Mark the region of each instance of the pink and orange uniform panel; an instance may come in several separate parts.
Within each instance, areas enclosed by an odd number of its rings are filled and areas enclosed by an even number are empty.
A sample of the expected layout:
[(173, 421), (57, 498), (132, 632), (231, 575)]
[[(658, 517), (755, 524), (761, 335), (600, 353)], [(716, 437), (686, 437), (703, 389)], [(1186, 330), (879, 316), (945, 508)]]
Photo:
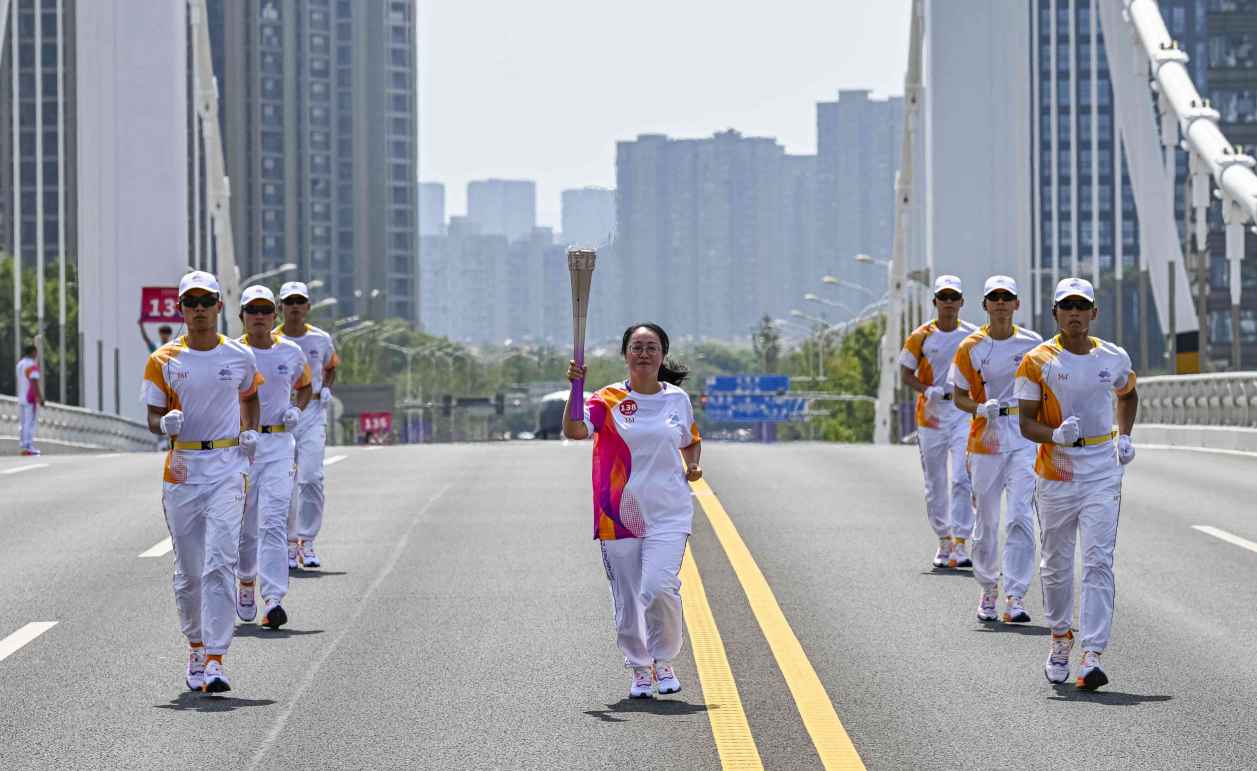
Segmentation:
[[(977, 329), (973, 324), (961, 320), (955, 330), (946, 332), (938, 328), (937, 321), (931, 321), (915, 329), (905, 342), (897, 363), (912, 371), (920, 382), (928, 386), (936, 385), (944, 388), (945, 393), (950, 394), (952, 390), (947, 383), (947, 376), (956, 353), (962, 341)], [(937, 428), (944, 422), (951, 422), (963, 418), (967, 414), (955, 408), (954, 403), (948, 401), (932, 406), (928, 403), (923, 394), (918, 394), (916, 405), (916, 419), (918, 427)]]

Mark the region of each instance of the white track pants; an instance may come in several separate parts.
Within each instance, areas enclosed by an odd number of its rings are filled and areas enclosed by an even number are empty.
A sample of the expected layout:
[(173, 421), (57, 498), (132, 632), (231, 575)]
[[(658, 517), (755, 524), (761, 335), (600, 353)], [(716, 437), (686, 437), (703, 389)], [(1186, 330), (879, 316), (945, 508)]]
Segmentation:
[(678, 655), (683, 641), (683, 631), (679, 573), (688, 537), (685, 533), (670, 533), (652, 536), (601, 541), (602, 556), (612, 595), (618, 645), (624, 654), (626, 667), (649, 666), (655, 662), (670, 662)]
[(1034, 471), (1036, 446), (1028, 446), (1009, 452), (990, 454), (973, 453), (968, 456), (976, 514), (971, 551), (975, 579), (985, 589), (997, 587), (1001, 573), (999, 554), (999, 529), (1002, 504), (1007, 497), (1005, 521), (1006, 536), (1002, 564), (1005, 594), (1024, 597), (1033, 574), (1036, 548), (1033, 503), (1036, 477)]
[(20, 410), (19, 447), (26, 450), (34, 449), (34, 438), (37, 415), (37, 405), (33, 404), (21, 403)]
[(238, 574), (244, 581), (257, 577), (260, 581), (259, 590), (263, 599), (281, 601), (288, 593), (289, 579), (286, 544), (287, 538), (287, 522), (293, 489), (294, 465), (291, 458), (280, 458), (274, 460), (254, 463), (251, 468), (240, 538), (240, 552)]
[(1043, 591), (1045, 617), (1054, 633), (1063, 633), (1070, 628), (1073, 615), (1073, 582), (1076, 539), (1081, 531), (1083, 566), (1080, 617), (1082, 650), (1103, 651), (1108, 643), (1114, 607), (1115, 589), (1113, 567), (1121, 497), (1122, 472), (1106, 479), (1084, 482), (1037, 480), (1036, 500), (1042, 543), (1041, 583)]
[(190, 642), (203, 642), (207, 654), (225, 654), (233, 637), (235, 612), (235, 586), (241, 523), (244, 506), (246, 479), (242, 473), (211, 484), (163, 484), (163, 506), (174, 549), (175, 569), (173, 584), (182, 631)]
[(941, 538), (950, 536), (968, 539), (973, 528), (974, 516), (969, 475), (966, 466), (966, 450), (969, 420), (957, 420), (937, 428), (918, 428), (918, 444), (923, 469), (927, 518), (936, 535)]
[(322, 409), (316, 406), (309, 406), (295, 433), (297, 474), (288, 519), (288, 541), (315, 540), (321, 529), (324, 511), (324, 458), (326, 431)]

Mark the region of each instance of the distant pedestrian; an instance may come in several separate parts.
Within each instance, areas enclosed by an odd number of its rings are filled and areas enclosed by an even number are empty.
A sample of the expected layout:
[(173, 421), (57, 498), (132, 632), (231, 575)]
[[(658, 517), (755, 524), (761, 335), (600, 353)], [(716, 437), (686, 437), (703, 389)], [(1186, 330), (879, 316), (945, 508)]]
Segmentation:
[(42, 380), (39, 364), (37, 360), (38, 350), (35, 345), (27, 345), (23, 350), (23, 356), (18, 362), (16, 368), (16, 382), (20, 416), (19, 448), (22, 456), (35, 456), (41, 453), (34, 447), (34, 437), (37, 420), (37, 407), (43, 406), (45, 402), (41, 385)]
[(148, 335), (142, 318), (139, 323), (141, 334), (150, 353), (154, 352), (160, 347), (165, 345), (171, 340), (173, 333), (171, 326), (163, 324), (157, 328), (159, 341), (155, 344)]
[[(688, 375), (685, 368), (666, 360), (670, 341), (665, 331), (653, 322), (631, 325), (623, 334), (621, 350), (627, 369), (627, 379), (602, 388), (587, 399), (584, 421), (571, 421), (564, 410), (564, 435), (570, 439), (594, 438), (593, 457), (594, 538), (600, 542), (604, 566), (611, 589), (618, 643), (627, 667), (633, 670), (629, 698), (653, 698), (655, 686), (662, 695), (682, 690), (672, 665), (683, 643), (682, 612), (679, 572), (692, 525), (693, 505), (688, 482), (702, 478), (700, 438), (688, 393), (679, 386)], [(566, 376), (571, 382), (585, 377), (586, 369), (570, 361)]]

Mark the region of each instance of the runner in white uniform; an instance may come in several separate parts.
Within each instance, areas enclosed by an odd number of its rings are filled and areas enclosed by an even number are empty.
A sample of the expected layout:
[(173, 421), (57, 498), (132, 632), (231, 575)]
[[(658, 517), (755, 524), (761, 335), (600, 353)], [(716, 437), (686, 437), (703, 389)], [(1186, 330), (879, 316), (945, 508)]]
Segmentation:
[(38, 350), (35, 345), (27, 345), (23, 351), (23, 356), (18, 362), (16, 368), (16, 393), (19, 403), (20, 421), (19, 440), (20, 454), (26, 456), (41, 455), (34, 445), (34, 438), (37, 419), (37, 408), (45, 404), (41, 383), (41, 371), (37, 360)]
[(312, 376), (312, 393), (317, 396), (302, 412), (296, 431), (297, 485), (290, 509), (288, 531), (288, 561), (290, 567), (320, 567), (321, 561), (314, 549), (314, 542), (321, 529), (324, 513), (324, 455), (326, 439), (326, 407), (332, 398), (331, 386), (335, 383), (335, 369), (340, 361), (330, 334), (304, 322), (310, 310), (308, 288), (303, 282), (289, 282), (282, 285), (279, 296), (283, 309), (284, 321), (278, 332), (281, 339), (291, 340), (305, 352)]
[(1006, 596), (1004, 622), (1026, 622), (1031, 619), (1022, 602), (1034, 572), (1035, 545), (1033, 503), (1034, 485), (1034, 444), (1021, 435), (1018, 420), (1018, 405), (1013, 396), (1015, 373), (1024, 355), (1042, 342), (1041, 335), (1013, 324), (1013, 317), (1019, 306), (1016, 282), (1010, 276), (991, 276), (985, 283), (983, 305), (991, 321), (962, 342), (951, 369), (950, 379), (957, 408), (974, 415), (969, 429), (968, 460), (976, 512), (971, 551), (974, 575), (981, 588), (977, 617), (981, 621), (995, 621), (1001, 571), (998, 546), (1001, 506), (1007, 494), (1006, 540), (1002, 565)]
[(240, 341), (252, 350), (265, 383), (259, 388), (261, 427), (258, 448), (250, 468), (248, 490), (240, 540), (239, 583), (236, 608), (238, 617), (247, 622), (257, 617), (255, 582), (260, 577), (264, 609), (261, 624), (275, 630), (288, 621), (288, 615), (282, 603), (288, 591), (289, 579), (286, 552), (288, 514), (293, 490), (295, 455), (294, 430), (311, 397), (311, 376), (304, 352), (294, 343), (273, 336), (277, 307), (274, 296), (265, 286), (255, 285), (245, 289), (241, 297), (241, 316), (247, 331)]
[[(934, 282), (934, 302), (939, 317), (919, 327), (909, 336), (899, 357), (902, 383), (918, 392), (916, 415), (918, 443), (923, 469), (927, 518), (940, 542), (932, 563), (935, 568), (972, 567), (965, 545), (973, 527), (974, 516), (969, 477), (965, 462), (968, 427), (967, 415), (955, 407), (947, 376), (959, 344), (977, 328), (959, 319), (960, 309), (964, 304), (960, 279), (951, 275), (942, 275)], [(948, 485), (950, 464), (950, 495)]]
[(188, 687), (213, 693), (231, 690), (222, 663), (234, 633), (234, 591), (248, 464), (258, 442), (259, 401), (256, 393), (262, 381), (251, 350), (218, 334), (218, 318), (222, 308), (218, 281), (208, 273), (195, 271), (184, 276), (179, 285), (180, 304), (188, 334), (158, 349), (148, 358), (144, 376), (144, 394), (150, 431), (171, 436), (172, 446), (165, 463), (162, 501), (175, 555), (174, 591), (182, 629), (190, 645), (186, 680)]
[[(622, 348), (629, 379), (604, 387), (588, 399), (584, 421), (572, 421), (564, 411), (564, 435), (572, 440), (593, 437), (594, 538), (600, 541), (604, 567), (610, 583), (618, 641), (626, 667), (634, 670), (629, 698), (652, 698), (655, 686), (660, 694), (678, 693), (682, 688), (671, 665), (683, 642), (679, 572), (692, 525), (693, 505), (688, 482), (700, 480), (700, 438), (688, 394), (679, 386), (686, 376), (685, 369), (664, 365), (670, 342), (665, 331), (654, 323), (630, 326), (623, 335)], [(585, 369), (571, 362), (567, 374), (569, 381), (584, 377)]]
[(1069, 680), (1072, 644), (1074, 555), (1077, 537), (1081, 534), (1083, 561), (1080, 621), (1083, 656), (1077, 677), (1077, 687), (1092, 690), (1109, 682), (1099, 660), (1108, 643), (1115, 599), (1113, 564), (1120, 508), (1123, 467), (1136, 455), (1130, 436), (1137, 412), (1136, 378), (1127, 352), (1117, 345), (1089, 336), (1089, 325), (1097, 316), (1093, 286), (1081, 278), (1062, 279), (1055, 291), (1053, 313), (1061, 334), (1027, 354), (1018, 369), (1015, 390), (1020, 406), (1020, 426), (1024, 437), (1040, 444), (1035, 469), (1038, 476), (1036, 499), (1042, 543), (1041, 581), (1045, 615), (1053, 633), (1044, 673), (1049, 681), (1058, 684)]

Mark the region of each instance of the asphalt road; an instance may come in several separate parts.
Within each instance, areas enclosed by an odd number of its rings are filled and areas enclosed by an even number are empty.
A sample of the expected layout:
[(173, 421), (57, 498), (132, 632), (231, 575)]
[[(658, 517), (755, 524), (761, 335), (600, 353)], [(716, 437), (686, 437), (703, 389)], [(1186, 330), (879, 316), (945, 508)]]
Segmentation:
[[(605, 576), (590, 534), (588, 444), (521, 443), (329, 450), (328, 515), (320, 545), (324, 569), (293, 573), (289, 625), (277, 634), (242, 624), (226, 662), (234, 690), (222, 698), (186, 693), (182, 680), (185, 655), (170, 588), (172, 556), (139, 557), (167, 536), (159, 504), (160, 455), (0, 457), (0, 768), (150, 768), (713, 769), (722, 767), (689, 639), (676, 666), (685, 691), (654, 702), (630, 702), (612, 627)], [(703, 456), (708, 481), (741, 534), (868, 768), (1254, 768), (1257, 754), (1250, 710), (1257, 701), (1257, 616), (1252, 599), (1257, 553), (1192, 526), (1257, 541), (1257, 458), (1144, 449), (1127, 473), (1117, 556), (1117, 613), (1105, 664), (1112, 684), (1094, 695), (1048, 686), (1041, 671), (1048, 644), (1036, 583), (1028, 596), (1031, 625), (983, 627), (973, 618), (979, 592), (969, 574), (930, 570), (934, 541), (925, 521), (915, 449), (802, 444), (769, 446), (712, 443)], [(821, 768), (821, 761), (732, 565), (703, 512), (696, 508), (693, 551), (757, 749), (767, 769)], [(57, 622), (6, 656), (3, 641), (34, 622)]]

